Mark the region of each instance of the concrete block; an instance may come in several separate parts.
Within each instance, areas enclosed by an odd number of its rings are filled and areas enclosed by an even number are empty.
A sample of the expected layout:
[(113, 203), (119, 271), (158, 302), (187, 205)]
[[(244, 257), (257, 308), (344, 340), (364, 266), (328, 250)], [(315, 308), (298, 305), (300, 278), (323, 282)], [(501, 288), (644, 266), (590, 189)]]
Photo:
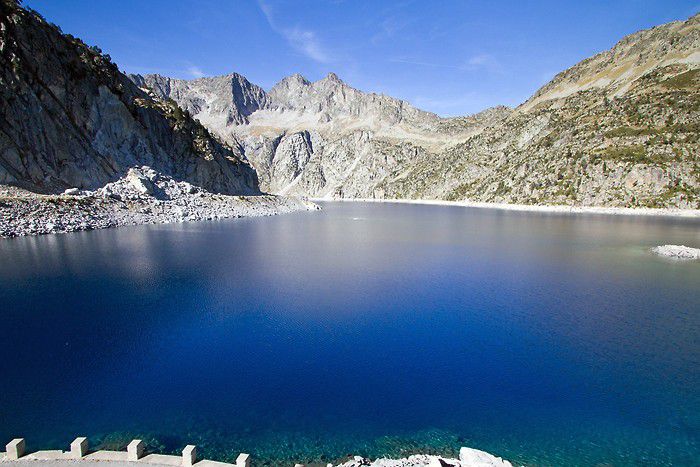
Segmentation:
[(71, 456), (70, 457), (75, 459), (79, 459), (86, 455), (88, 451), (88, 441), (86, 437), (78, 437), (71, 443), (70, 448), (70, 452)]
[(143, 457), (144, 448), (144, 444), (142, 440), (135, 439), (131, 441), (127, 447), (127, 461), (136, 461), (142, 457)]
[(236, 460), (236, 467), (250, 467), (250, 455), (245, 453), (240, 453)]
[(185, 467), (191, 467), (196, 461), (196, 446), (192, 445), (187, 445), (182, 452), (182, 465)]
[(9, 442), (6, 446), (6, 454), (8, 460), (16, 460), (23, 456), (25, 452), (25, 442), (24, 438), (16, 438)]

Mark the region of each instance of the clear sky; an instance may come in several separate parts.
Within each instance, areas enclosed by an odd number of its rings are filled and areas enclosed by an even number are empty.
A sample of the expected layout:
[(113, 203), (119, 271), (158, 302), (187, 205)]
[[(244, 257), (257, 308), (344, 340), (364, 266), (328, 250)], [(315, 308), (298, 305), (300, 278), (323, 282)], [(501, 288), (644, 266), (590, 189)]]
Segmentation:
[(297, 72), (314, 81), (332, 71), (357, 89), (388, 94), (442, 115), (460, 115), (473, 113), (497, 104), (518, 105), (561, 70), (610, 47), (626, 34), (674, 20), (685, 19), (700, 10), (700, 0), (580, 0), (566, 1), (490, 0), (395, 0), (85, 0), (25, 0), (25, 5), (32, 7), (63, 29), (110, 54), (124, 72), (155, 73), (184, 78), (224, 74), (235, 71), (267, 89), (284, 77)]

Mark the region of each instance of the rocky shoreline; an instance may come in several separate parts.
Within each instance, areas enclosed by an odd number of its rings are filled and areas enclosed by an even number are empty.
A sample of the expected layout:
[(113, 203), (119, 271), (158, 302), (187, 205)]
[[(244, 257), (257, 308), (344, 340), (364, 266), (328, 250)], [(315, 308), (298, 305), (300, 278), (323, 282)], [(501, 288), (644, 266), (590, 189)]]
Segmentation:
[(357, 456), (352, 460), (339, 465), (337, 467), (359, 467), (363, 466), (374, 467), (512, 467), (512, 464), (508, 461), (483, 451), (471, 448), (461, 447), (459, 454), (459, 459), (453, 459), (432, 455), (413, 455), (407, 458), (399, 459), (395, 459), (381, 458), (374, 461)]
[(496, 209), (500, 210), (568, 214), (594, 214), (640, 216), (683, 217), (684, 218), (700, 218), (700, 209), (660, 208), (640, 208), (601, 206), (545, 205), (536, 205), (482, 202), (470, 201), (454, 201), (423, 199), (391, 199), (369, 198), (308, 198), (313, 202), (347, 202), (417, 204), (447, 206), (453, 206), (486, 209)]
[(304, 199), (269, 195), (253, 196), (234, 196), (211, 193), (188, 183), (173, 180), (146, 167), (131, 169), (124, 178), (93, 191), (85, 191), (73, 188), (60, 195), (44, 195), (9, 186), (0, 186), (0, 237), (62, 233), (122, 226), (222, 219), (229, 218), (268, 216), (299, 211), (320, 209), (317, 205)]
[[(182, 459), (178, 456), (154, 454), (130, 457), (127, 451), (92, 451), (88, 449), (87, 438), (77, 438), (71, 446), (71, 450), (65, 452), (60, 450), (40, 451), (28, 454), (24, 453), (24, 439), (16, 439), (7, 445), (8, 452), (0, 452), (0, 464), (24, 465), (29, 466), (38, 464), (54, 467), (90, 467), (102, 465), (113, 467), (130, 467), (136, 463), (147, 463), (153, 466), (189, 465), (181, 462), (187, 452), (195, 452), (194, 457), (196, 457), (196, 446), (191, 445), (192, 451), (184, 450)], [(513, 467), (509, 461), (477, 449), (461, 447), (458, 459), (444, 458), (439, 456), (418, 454), (399, 459), (380, 458), (373, 461), (368, 458), (356, 456), (351, 460), (338, 464), (328, 463), (313, 463), (306, 466), (331, 467)], [(197, 464), (206, 467), (250, 467), (253, 463), (249, 454), (240, 454), (234, 464), (208, 460), (196, 459)], [(141, 440), (133, 440), (128, 449), (135, 443), (143, 444)], [(14, 447), (17, 441), (21, 442), (19, 451)], [(293, 464), (297, 467), (305, 467), (305, 464)]]

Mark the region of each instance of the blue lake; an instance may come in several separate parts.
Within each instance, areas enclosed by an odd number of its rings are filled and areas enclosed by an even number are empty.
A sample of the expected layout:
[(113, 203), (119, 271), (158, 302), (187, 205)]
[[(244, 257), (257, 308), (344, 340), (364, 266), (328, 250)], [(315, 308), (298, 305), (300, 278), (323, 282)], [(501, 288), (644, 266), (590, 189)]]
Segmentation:
[(525, 465), (696, 465), (700, 456), (700, 263), (672, 261), (649, 254), (649, 247), (667, 243), (700, 246), (699, 220), (524, 213), (453, 207), (394, 204), (326, 203), (323, 211), (266, 218), (125, 228), (0, 241), (0, 443), (24, 435), (29, 449), (66, 448), (75, 436), (88, 435), (93, 446), (122, 447), (133, 437), (142, 437), (152, 450), (176, 452), (193, 442), (206, 457), (230, 461), (240, 452), (250, 452), (258, 465), (291, 465), (293, 461), (334, 461), (349, 454), (398, 456), (414, 452), (456, 453), (460, 446), (476, 447)]

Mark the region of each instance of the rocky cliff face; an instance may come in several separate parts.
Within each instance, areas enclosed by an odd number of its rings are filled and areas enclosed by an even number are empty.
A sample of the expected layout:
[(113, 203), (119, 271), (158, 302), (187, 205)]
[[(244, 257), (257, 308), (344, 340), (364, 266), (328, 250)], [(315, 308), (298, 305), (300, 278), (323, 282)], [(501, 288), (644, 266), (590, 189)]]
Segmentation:
[(268, 107), (269, 99), (263, 89), (251, 83), (244, 77), (235, 73), (226, 76), (202, 78), (189, 81), (174, 79), (157, 75), (130, 75), (130, 77), (139, 87), (151, 90), (158, 96), (175, 100), (181, 107), (192, 115), (197, 115), (198, 120), (214, 128), (224, 128), (231, 125), (238, 125), (248, 123), (248, 117), (258, 110)]
[[(140, 89), (96, 48), (87, 46), (78, 39), (62, 34), (58, 27), (48, 23), (36, 14), (20, 8), (13, 0), (0, 0), (0, 184), (13, 184), (39, 192), (57, 192), (72, 187), (92, 189), (123, 177), (131, 167), (147, 165), (157, 171), (215, 192), (234, 194), (259, 194), (257, 175), (237, 147), (230, 148), (210, 135), (208, 130), (194, 120), (172, 100), (161, 100)], [(247, 101), (240, 100), (240, 114), (245, 116)]]
[[(291, 193), (322, 197), (415, 198), (549, 204), (699, 208), (700, 204), (699, 130), (700, 90), (698, 71), (700, 61), (699, 16), (695, 16), (686, 21), (667, 24), (626, 37), (610, 50), (586, 60), (560, 74), (515, 111), (498, 107), (470, 117), (444, 119), (387, 96), (363, 93), (346, 85), (334, 73), (313, 84), (297, 74), (284, 79), (267, 93), (245, 81), (246, 106), (216, 90), (232, 87), (239, 75), (190, 81), (169, 80), (177, 85), (158, 86), (159, 77), (134, 78), (142, 85), (153, 88), (159, 96), (173, 98), (224, 140), (239, 146), (258, 171), (262, 186), (275, 193)], [(213, 103), (225, 100), (219, 112)], [(206, 105), (190, 106), (195, 101)], [(239, 114), (246, 118), (229, 118)]]

